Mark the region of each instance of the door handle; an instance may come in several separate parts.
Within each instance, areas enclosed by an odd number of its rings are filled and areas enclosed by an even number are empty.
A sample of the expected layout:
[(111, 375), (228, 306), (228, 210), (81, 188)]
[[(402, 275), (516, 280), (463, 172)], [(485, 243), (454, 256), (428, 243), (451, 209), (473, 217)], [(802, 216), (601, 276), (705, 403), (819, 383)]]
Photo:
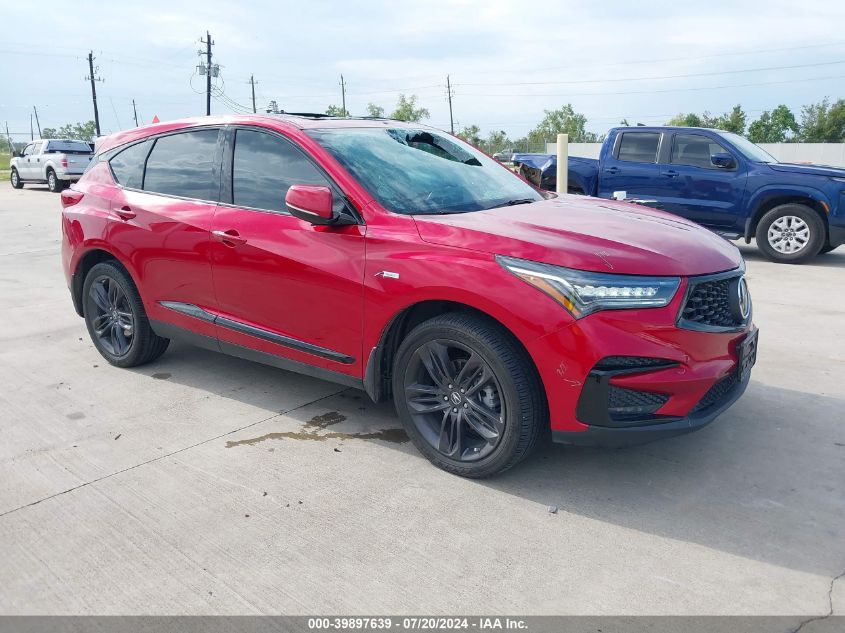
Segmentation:
[(611, 174), (615, 174), (619, 172), (620, 170), (619, 168), (614, 166), (615, 167), (609, 167), (604, 170), (607, 173)]
[(679, 176), (680, 175), (678, 171), (672, 170), (668, 170), (663, 172), (660, 174), (662, 175), (670, 178), (674, 178)]
[(240, 236), (238, 232), (234, 229), (230, 229), (225, 231), (217, 230), (212, 231), (212, 235), (219, 241), (226, 245), (226, 246), (233, 247), (247, 243), (247, 239)]
[(116, 213), (122, 220), (128, 220), (132, 219), (136, 217), (136, 213), (128, 206), (124, 206), (117, 210), (116, 209)]

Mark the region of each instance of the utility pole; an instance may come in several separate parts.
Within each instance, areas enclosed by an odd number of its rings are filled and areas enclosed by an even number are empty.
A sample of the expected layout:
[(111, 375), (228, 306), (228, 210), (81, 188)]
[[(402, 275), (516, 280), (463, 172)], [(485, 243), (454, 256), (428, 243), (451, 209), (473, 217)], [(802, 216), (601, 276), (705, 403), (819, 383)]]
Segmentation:
[(93, 51), (90, 51), (88, 56), (89, 68), (89, 76), (85, 78), (90, 80), (91, 86), (95, 125), (96, 134), (99, 138), (101, 134), (97, 102), (95, 83), (97, 81), (102, 81), (102, 79), (95, 76), (95, 69), (93, 63), (94, 60), (93, 55)]
[(139, 126), (138, 121), (137, 109), (136, 108), (135, 100), (134, 99), (132, 100), (134, 119), (136, 127), (138, 127)]
[(252, 100), (253, 113), (257, 113), (256, 105), (255, 92), (255, 86), (254, 77), (252, 74), (250, 77)]
[(7, 120), (5, 123), (5, 127), (6, 135), (8, 141), (9, 147), (9, 152), (10, 156), (14, 156), (14, 148), (13, 143), (11, 137), (9, 133), (8, 124)]
[(33, 106), (33, 109), (36, 123), (39, 134), (39, 138), (43, 137), (42, 136), (39, 119), (38, 118), (37, 110), (35, 106)]
[(450, 131), (454, 136), (454, 122), (453, 117), (452, 102), (453, 92), (450, 81), (450, 77), (451, 76), (447, 75), (447, 98), (449, 107), (450, 117)]
[(346, 86), (345, 81), (343, 76), (341, 73), (340, 78), (340, 84), (342, 91), (342, 108), (344, 116), (348, 116), (348, 113), (346, 109), (346, 100), (345, 102)]
[(34, 115), (30, 114), (30, 119), (31, 137), (31, 141), (34, 141), (34, 137), (33, 120), (33, 116)]
[[(200, 42), (206, 44), (206, 65), (205, 63), (206, 69), (204, 74), (206, 74), (206, 115), (210, 117), (211, 111), (211, 97), (212, 77), (213, 69), (211, 61), (212, 59), (212, 46), (214, 42), (212, 40), (209, 32), (207, 31), (205, 40), (200, 39)], [(200, 74), (203, 74), (202, 69)]]

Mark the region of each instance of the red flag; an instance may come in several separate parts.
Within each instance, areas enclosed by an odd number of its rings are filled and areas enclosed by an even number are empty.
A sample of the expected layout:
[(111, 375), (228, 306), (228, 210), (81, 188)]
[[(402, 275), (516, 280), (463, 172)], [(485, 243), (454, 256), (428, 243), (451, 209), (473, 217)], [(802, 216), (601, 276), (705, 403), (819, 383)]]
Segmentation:
[(160, 120), (157, 115), (155, 115), (152, 120), (152, 123), (159, 123), (160, 121)]

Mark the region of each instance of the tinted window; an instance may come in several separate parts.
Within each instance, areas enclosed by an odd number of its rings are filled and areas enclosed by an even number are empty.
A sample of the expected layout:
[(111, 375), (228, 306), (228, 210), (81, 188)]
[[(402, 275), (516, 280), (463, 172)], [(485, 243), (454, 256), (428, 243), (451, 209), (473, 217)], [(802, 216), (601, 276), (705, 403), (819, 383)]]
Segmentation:
[(675, 134), (670, 163), (716, 169), (711, 160), (711, 155), (727, 152), (724, 148), (708, 137), (696, 134)]
[(289, 187), (295, 184), (329, 186), (329, 183), (317, 168), (297, 149), (288, 142), (269, 134), (247, 130), (236, 130), (232, 181), (234, 205), (276, 211), (286, 211), (285, 196)]
[(644, 162), (652, 163), (656, 162), (660, 136), (660, 133), (646, 132), (628, 132), (623, 133), (619, 148), (618, 159), (623, 161)]
[(129, 147), (120, 152), (112, 158), (109, 162), (116, 181), (125, 187), (142, 189), (144, 164), (150, 149), (151, 141), (146, 141)]
[(218, 130), (197, 130), (158, 138), (147, 161), (143, 189), (147, 191), (205, 200), (217, 200), (219, 190), (213, 170), (213, 164), (216, 154)]
[(91, 153), (91, 148), (89, 143), (82, 141), (68, 140), (66, 141), (49, 141), (45, 150), (46, 153), (86, 154)]

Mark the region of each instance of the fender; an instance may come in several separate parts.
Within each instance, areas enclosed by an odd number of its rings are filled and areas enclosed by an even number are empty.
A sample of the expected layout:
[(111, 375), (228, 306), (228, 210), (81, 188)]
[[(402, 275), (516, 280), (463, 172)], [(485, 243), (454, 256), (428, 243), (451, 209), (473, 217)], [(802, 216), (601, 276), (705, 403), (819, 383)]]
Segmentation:
[(765, 185), (751, 193), (745, 208), (750, 211), (745, 222), (744, 238), (748, 240), (752, 237), (758, 221), (761, 215), (760, 209), (773, 199), (782, 198), (800, 198), (809, 199), (821, 204), (826, 209), (831, 209), (831, 202), (825, 194), (816, 188), (800, 185)]

